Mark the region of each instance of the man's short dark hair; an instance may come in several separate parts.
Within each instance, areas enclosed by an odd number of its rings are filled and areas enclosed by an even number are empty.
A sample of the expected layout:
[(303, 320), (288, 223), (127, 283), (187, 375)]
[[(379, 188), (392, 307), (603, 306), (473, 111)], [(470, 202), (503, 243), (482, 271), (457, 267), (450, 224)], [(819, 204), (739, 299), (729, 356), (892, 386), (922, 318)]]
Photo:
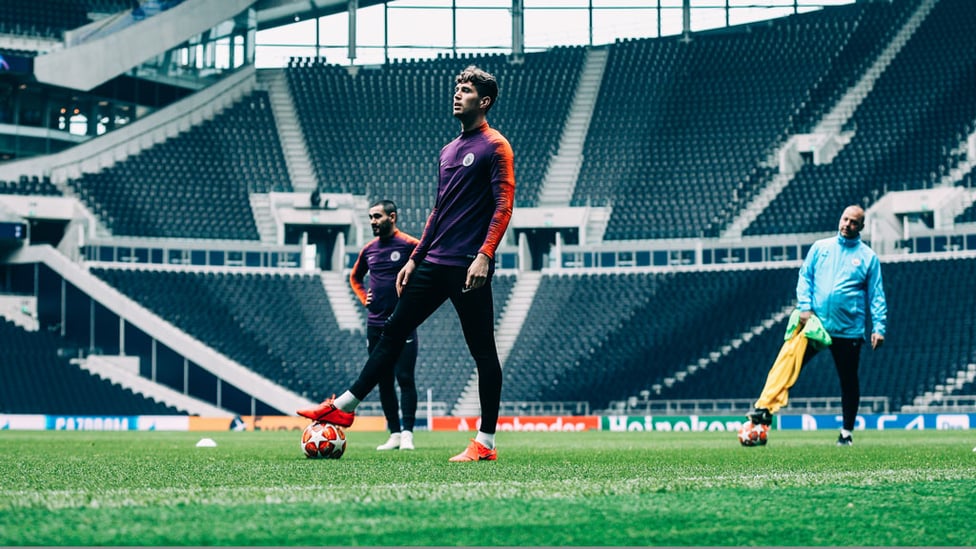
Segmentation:
[(386, 214), (389, 215), (393, 214), (397, 212), (397, 207), (395, 203), (390, 200), (385, 199), (381, 200), (378, 200), (369, 206), (372, 208), (378, 206), (382, 206)]
[(479, 97), (488, 97), (491, 99), (485, 111), (487, 112), (497, 101), (498, 91), (497, 81), (493, 75), (481, 69), (474, 65), (470, 65), (457, 75), (456, 80), (456, 84), (465, 83), (472, 83), (477, 90)]

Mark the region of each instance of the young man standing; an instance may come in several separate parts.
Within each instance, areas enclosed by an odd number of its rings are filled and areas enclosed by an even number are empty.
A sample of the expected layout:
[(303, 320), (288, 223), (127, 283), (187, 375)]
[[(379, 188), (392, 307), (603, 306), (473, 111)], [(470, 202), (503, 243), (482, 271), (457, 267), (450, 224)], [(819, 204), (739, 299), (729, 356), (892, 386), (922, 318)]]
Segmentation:
[[(406, 263), (419, 241), (414, 237), (397, 229), (398, 212), (394, 201), (381, 200), (372, 204), (368, 213), (374, 238), (363, 247), (350, 274), (351, 287), (362, 304), (368, 308), (367, 331), (367, 348), (371, 354), (382, 334), (386, 321), (393, 311), (398, 300), (396, 285), (396, 276)], [(390, 434), (388, 441), (380, 446), (376, 450), (411, 450), (415, 448), (413, 434), (418, 399), (414, 376), (418, 347), (417, 335), (415, 331), (409, 336), (393, 370), (379, 380), (380, 399)], [(398, 400), (394, 380), (399, 385), (402, 401), (402, 426)], [(369, 288), (364, 284), (367, 272), (369, 276)]]
[(337, 398), (329, 398), (316, 407), (297, 411), (300, 416), (344, 426), (352, 425), (356, 407), (393, 367), (408, 336), (445, 301), (450, 299), (457, 313), (467, 345), (477, 367), (481, 416), (479, 431), (466, 449), (449, 461), (494, 461), (497, 456), (494, 438), (499, 411), (502, 382), (502, 373), (494, 338), (494, 317), (491, 284), (496, 250), (511, 219), (515, 190), (513, 152), (507, 139), (488, 125), (486, 115), (498, 97), (498, 86), (493, 75), (470, 65), (457, 76), (452, 102), (454, 116), (461, 123), (461, 134), (441, 149), (437, 197), (417, 248), (396, 278), (400, 299), (387, 323), (380, 339), (353, 385)]

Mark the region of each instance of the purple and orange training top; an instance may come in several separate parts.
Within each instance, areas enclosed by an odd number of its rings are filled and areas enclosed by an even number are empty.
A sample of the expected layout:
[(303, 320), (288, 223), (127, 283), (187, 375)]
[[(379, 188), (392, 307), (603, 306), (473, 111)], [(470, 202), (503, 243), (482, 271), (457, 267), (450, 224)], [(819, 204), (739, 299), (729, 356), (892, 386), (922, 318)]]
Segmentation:
[(421, 239), (411, 258), (416, 262), (426, 260), (436, 264), (467, 267), (478, 253), (483, 253), (492, 260), (490, 270), (494, 268), (495, 253), (512, 216), (515, 189), (514, 158), (512, 149), (507, 139), (485, 122), (481, 126), (465, 132), (443, 147), (440, 154), (439, 179), (436, 202), (427, 220)]
[(418, 242), (416, 238), (399, 230), (395, 230), (388, 238), (376, 237), (362, 248), (350, 274), (350, 285), (362, 304), (366, 305), (367, 289), (364, 283), (365, 275), (369, 273), (369, 287), (372, 291), (372, 299), (368, 309), (367, 326), (383, 326), (399, 301), (395, 286), (397, 274), (408, 261)]

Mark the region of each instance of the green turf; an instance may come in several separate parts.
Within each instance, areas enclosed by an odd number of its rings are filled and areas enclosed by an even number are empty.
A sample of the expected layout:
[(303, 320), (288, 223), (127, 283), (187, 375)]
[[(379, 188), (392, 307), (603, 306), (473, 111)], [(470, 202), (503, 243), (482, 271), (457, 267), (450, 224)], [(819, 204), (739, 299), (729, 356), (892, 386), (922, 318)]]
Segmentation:
[[(834, 447), (835, 432), (773, 432), (769, 446), (743, 449), (729, 433), (499, 433), (499, 461), (455, 464), (446, 461), (468, 441), (463, 433), (417, 433), (415, 452), (378, 452), (373, 449), (386, 438), (383, 433), (350, 433), (350, 448), (341, 460), (306, 460), (299, 451), (297, 432), (137, 433), (30, 432), (0, 431), (0, 545), (603, 545), (924, 546), (941, 545), (976, 546), (976, 451), (976, 435), (969, 431), (857, 432), (854, 448)], [(195, 443), (205, 435), (218, 442), (217, 448), (196, 448)]]

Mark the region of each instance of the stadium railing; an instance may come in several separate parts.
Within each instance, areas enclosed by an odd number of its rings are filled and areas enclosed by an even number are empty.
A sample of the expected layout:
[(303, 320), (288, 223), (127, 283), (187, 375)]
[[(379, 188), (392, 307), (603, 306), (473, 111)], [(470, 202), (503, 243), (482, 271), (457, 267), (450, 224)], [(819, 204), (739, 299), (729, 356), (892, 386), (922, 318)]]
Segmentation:
[(976, 413), (976, 396), (961, 396), (957, 397), (945, 396), (931, 402), (923, 406), (919, 406), (911, 405), (902, 407), (901, 411), (905, 413), (934, 413), (938, 412), (961, 413)]
[(502, 401), (500, 404), (500, 415), (523, 416), (575, 415), (573, 416), (590, 415), (590, 407), (589, 402), (585, 401)]
[[(647, 400), (613, 401), (605, 412), (609, 414), (647, 414), (670, 415), (697, 414), (735, 414), (744, 413), (752, 409), (755, 399), (668, 399), (666, 400)], [(792, 398), (783, 412), (788, 414), (803, 413), (840, 413), (842, 409), (840, 397), (813, 397), (809, 398)], [(888, 413), (890, 409), (889, 397), (861, 397), (860, 402), (859, 413)]]
[[(384, 415), (381, 403), (378, 401), (363, 401), (356, 409), (356, 414), (363, 417), (370, 416), (382, 416)], [(446, 402), (442, 401), (433, 401), (429, 403), (432, 415), (437, 416), (448, 416), (450, 411)], [(418, 403), (417, 415), (426, 415), (428, 408), (428, 402), (421, 399)]]
[[(500, 406), (500, 415), (505, 416), (581, 416), (590, 415), (590, 406), (588, 401), (501, 401)], [(379, 401), (364, 401), (357, 407), (356, 414), (362, 416), (383, 416), (383, 411)], [(450, 416), (450, 410), (445, 401), (431, 401), (431, 413), (435, 416)], [(426, 413), (428, 403), (422, 399), (418, 404), (418, 413)]]

